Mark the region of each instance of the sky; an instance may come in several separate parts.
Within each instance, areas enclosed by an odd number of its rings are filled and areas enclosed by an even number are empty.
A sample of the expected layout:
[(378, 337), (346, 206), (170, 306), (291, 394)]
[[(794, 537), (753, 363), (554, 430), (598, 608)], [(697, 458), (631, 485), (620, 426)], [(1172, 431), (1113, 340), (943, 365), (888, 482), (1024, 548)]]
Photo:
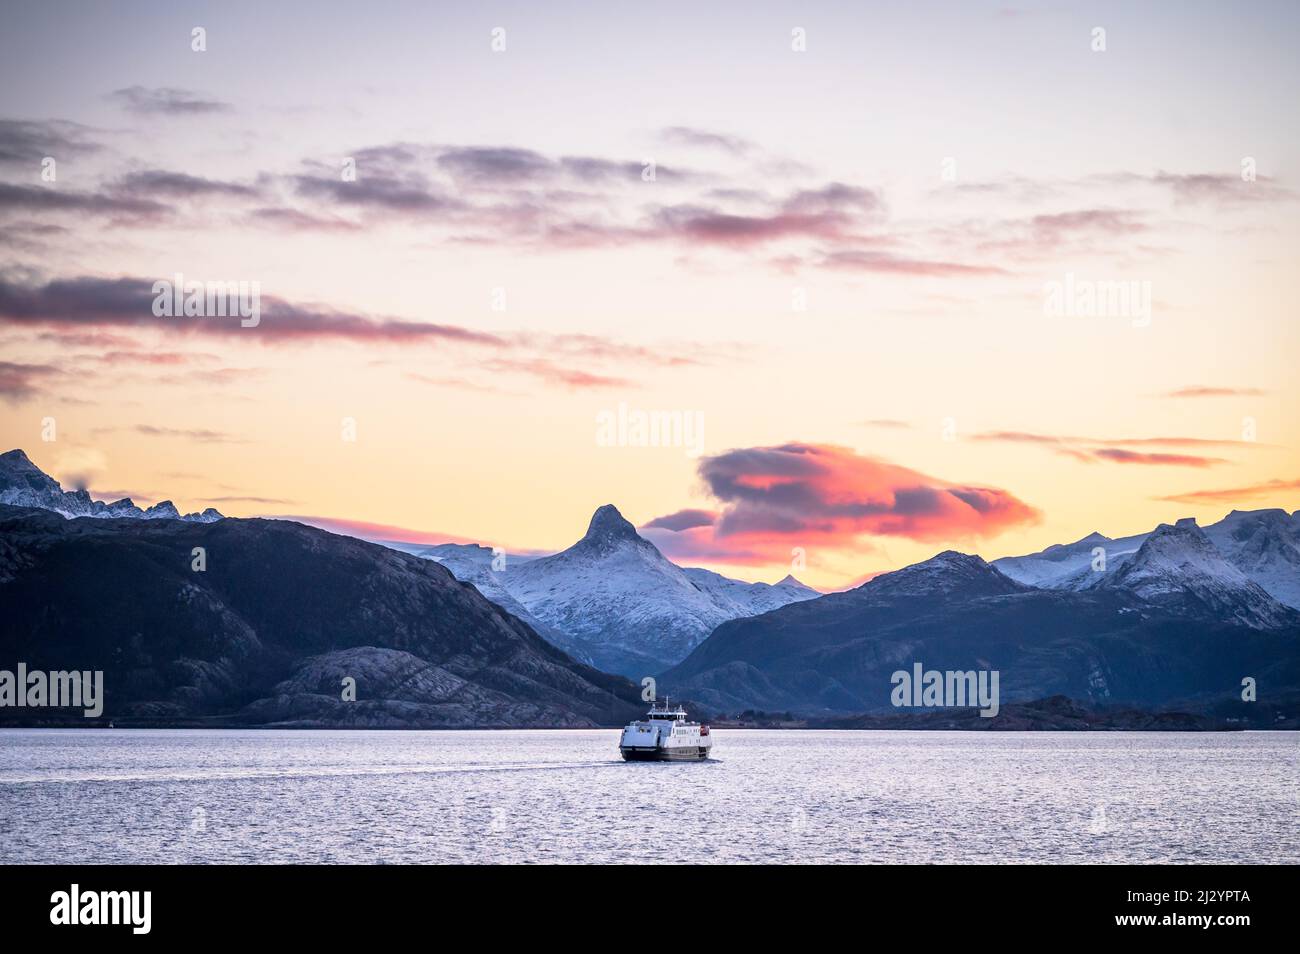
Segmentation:
[[(0, 68), (0, 445), (20, 448), (67, 487), (237, 516), (293, 516), (376, 538), (487, 543), (516, 552), (551, 552), (577, 540), (597, 506), (612, 502), (673, 560), (772, 583), (788, 573), (828, 590), (955, 548), (994, 559), (1101, 532), (1116, 537), (1189, 515), (1209, 524), (1233, 508), (1300, 507), (1297, 295), (1300, 207), (1296, 4), (721, 3), (717, 4), (104, 3), (7, 3)], [(258, 317), (154, 314), (155, 282), (240, 283), (257, 290)]]

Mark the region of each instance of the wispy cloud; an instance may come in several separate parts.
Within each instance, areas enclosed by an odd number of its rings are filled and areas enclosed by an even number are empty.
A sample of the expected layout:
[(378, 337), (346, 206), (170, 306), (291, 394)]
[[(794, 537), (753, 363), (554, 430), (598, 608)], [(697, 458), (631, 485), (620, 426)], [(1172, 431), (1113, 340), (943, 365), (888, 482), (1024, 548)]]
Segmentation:
[(210, 179), (168, 170), (152, 169), (128, 173), (116, 182), (116, 189), (121, 192), (133, 194), (142, 194), (170, 199), (183, 199), (212, 196), (233, 197), (251, 197), (259, 194), (259, 190), (251, 185)]
[(112, 217), (140, 222), (156, 220), (170, 213), (170, 207), (152, 200), (135, 196), (71, 190), (49, 186), (23, 186), (0, 183), (0, 212), (18, 211), (36, 214), (43, 213), (70, 213)]
[(531, 358), (495, 358), (484, 361), (482, 365), (486, 370), (509, 373), (522, 373), (571, 390), (579, 390), (629, 387), (634, 383), (627, 378), (591, 372), (584, 369), (562, 366), (549, 359), (535, 357)]
[(683, 126), (671, 126), (661, 130), (660, 136), (665, 141), (672, 144), (698, 148), (718, 150), (733, 156), (743, 156), (755, 150), (755, 144), (741, 137), (718, 132)]
[(1229, 463), (1226, 458), (1184, 453), (1135, 451), (1130, 448), (1174, 448), (1178, 449), (1215, 448), (1236, 448), (1257, 449), (1264, 446), (1258, 442), (1230, 439), (1215, 439), (1174, 436), (1162, 436), (1138, 438), (1096, 438), (1017, 431), (994, 431), (975, 434), (969, 439), (980, 442), (998, 442), (1038, 446), (1085, 463), (1101, 461), (1123, 464), (1159, 466), (1181, 466), (1203, 468)]
[(1276, 478), (1259, 483), (1238, 487), (1194, 490), (1157, 498), (1158, 500), (1193, 505), (1216, 505), (1252, 502), (1286, 493), (1300, 490), (1300, 479), (1284, 479)]
[(206, 429), (177, 428), (140, 424), (131, 428), (134, 432), (146, 436), (168, 438), (177, 438), (204, 443), (247, 443), (247, 440), (224, 432)]
[(211, 504), (248, 503), (267, 505), (296, 505), (298, 501), (287, 499), (252, 496), (230, 495), (206, 498), (203, 502)]
[(46, 364), (33, 364), (17, 362), (0, 361), (0, 398), (13, 403), (19, 403), (39, 395), (46, 383), (56, 378), (62, 373), (59, 368)]
[(1203, 468), (1228, 463), (1226, 459), (1196, 455), (1138, 452), (1120, 448), (1101, 448), (1091, 452), (1094, 457), (1118, 463), (1163, 466), (1183, 466)]
[(1162, 396), (1173, 398), (1222, 397), (1260, 397), (1270, 394), (1267, 390), (1251, 387), (1225, 387), (1203, 386), (1190, 386), (1167, 392)]
[(26, 120), (0, 119), (0, 164), (20, 164), (36, 170), (44, 157), (63, 158), (76, 158), (101, 151), (103, 147), (97, 140), (97, 131), (78, 123), (56, 120), (32, 121)]
[(113, 91), (108, 97), (130, 112), (149, 115), (200, 115), (227, 112), (233, 108), (230, 104), (190, 90), (168, 87), (152, 88), (136, 85)]
[(141, 278), (102, 278), (86, 276), (67, 279), (55, 279), (43, 284), (24, 284), (0, 277), (0, 323), (49, 327), (163, 327), (174, 333), (204, 335), (239, 335), (241, 340), (279, 343), (307, 339), (343, 339), (380, 342), (405, 343), (423, 340), (438, 340), (504, 347), (504, 340), (495, 335), (459, 326), (376, 317), (310, 304), (298, 304), (268, 296), (261, 296), (262, 318), (255, 328), (242, 328), (239, 319), (202, 318), (184, 319), (153, 315), (153, 280)]

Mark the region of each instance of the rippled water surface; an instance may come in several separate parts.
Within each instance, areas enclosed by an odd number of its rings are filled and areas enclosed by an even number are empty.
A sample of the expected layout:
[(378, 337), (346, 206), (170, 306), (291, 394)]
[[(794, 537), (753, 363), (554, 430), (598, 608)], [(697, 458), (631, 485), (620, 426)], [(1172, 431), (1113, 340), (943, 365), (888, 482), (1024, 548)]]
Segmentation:
[(1300, 733), (1169, 734), (714, 731), (716, 758), (705, 763), (622, 763), (615, 730), (488, 732), (0, 730), (0, 862), (875, 862), (1300, 862)]

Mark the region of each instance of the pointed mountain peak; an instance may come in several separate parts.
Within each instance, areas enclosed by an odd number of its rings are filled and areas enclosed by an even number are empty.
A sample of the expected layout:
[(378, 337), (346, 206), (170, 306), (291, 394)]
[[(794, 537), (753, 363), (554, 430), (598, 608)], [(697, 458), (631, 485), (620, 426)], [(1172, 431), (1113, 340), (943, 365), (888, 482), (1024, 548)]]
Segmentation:
[(584, 539), (595, 540), (639, 539), (634, 526), (624, 518), (614, 505), (608, 503), (598, 508), (593, 515)]
[(14, 449), (0, 455), (0, 489), (11, 488), (20, 489), (38, 493), (55, 494), (62, 493), (62, 489), (57, 481), (45, 473), (20, 449)]
[(0, 455), (0, 469), (11, 475), (20, 476), (38, 475), (53, 480), (36, 466), (22, 449), (14, 449)]

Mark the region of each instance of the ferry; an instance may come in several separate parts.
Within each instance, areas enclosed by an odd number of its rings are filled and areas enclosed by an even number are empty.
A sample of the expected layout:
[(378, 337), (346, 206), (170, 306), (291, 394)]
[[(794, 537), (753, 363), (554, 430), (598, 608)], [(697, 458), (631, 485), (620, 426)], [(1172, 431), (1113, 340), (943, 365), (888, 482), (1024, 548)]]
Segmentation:
[(687, 721), (687, 714), (681, 706), (670, 707), (666, 699), (661, 707), (653, 704), (645, 720), (634, 721), (623, 729), (620, 741), (620, 751), (625, 760), (651, 760), (655, 761), (678, 760), (700, 760), (708, 758), (712, 742), (709, 726)]

